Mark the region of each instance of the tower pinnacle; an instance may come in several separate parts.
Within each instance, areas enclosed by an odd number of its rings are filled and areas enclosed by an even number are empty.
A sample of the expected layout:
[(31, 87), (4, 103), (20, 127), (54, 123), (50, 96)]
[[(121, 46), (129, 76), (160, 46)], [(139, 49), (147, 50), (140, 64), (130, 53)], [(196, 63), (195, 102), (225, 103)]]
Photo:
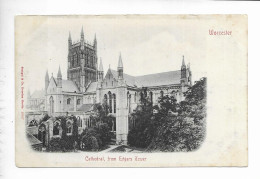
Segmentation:
[(59, 65), (58, 75), (57, 73), (57, 78), (62, 78), (61, 69), (60, 71), (60, 67)]
[(121, 55), (121, 51), (120, 54), (118, 64), (118, 68), (123, 68), (123, 64)]
[(99, 70), (101, 72), (103, 72), (103, 68), (102, 59), (100, 57), (100, 61)]
[(81, 38), (85, 39), (84, 38), (84, 32), (83, 27), (82, 25), (81, 34)]
[(185, 66), (184, 56), (183, 54), (182, 65), (183, 66)]
[(68, 40), (71, 41), (71, 34), (69, 30), (69, 36)]
[(45, 80), (49, 80), (48, 70), (46, 71)]

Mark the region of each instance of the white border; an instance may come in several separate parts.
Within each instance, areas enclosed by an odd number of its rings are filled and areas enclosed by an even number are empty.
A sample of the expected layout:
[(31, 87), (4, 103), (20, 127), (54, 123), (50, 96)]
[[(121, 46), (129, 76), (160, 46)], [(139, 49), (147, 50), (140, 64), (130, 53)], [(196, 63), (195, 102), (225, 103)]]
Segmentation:
[[(72, 1), (66, 1), (42, 0), (38, 1), (32, 0), (2, 0), (0, 3), (0, 91), (0, 123), (1, 127), (0, 150), (1, 154), (0, 159), (0, 171), (3, 178), (24, 178), (28, 179), (43, 178), (54, 178), (54, 176), (61, 178), (139, 178), (143, 177), (148, 178), (161, 178), (165, 177), (170, 178), (180, 177), (181, 178), (195, 178), (206, 179), (232, 178), (240, 179), (249, 178), (256, 178), (259, 174), (258, 170), (260, 154), (259, 131), (260, 122), (259, 113), (259, 101), (260, 97), (259, 80), (259, 70), (260, 66), (259, 61), (260, 47), (259, 43), (260, 39), (260, 27), (259, 23), (260, 11), (260, 3), (256, 2), (222, 2), (187, 2), (164, 0), (160, 2), (155, 0), (131, 1), (124, 0), (118, 1), (107, 0), (99, 1), (76, 0)], [(49, 15), (78, 14), (248, 14), (249, 23), (249, 63), (249, 117), (249, 167), (245, 168), (209, 168), (205, 167), (193, 168), (145, 169), (81, 169), (74, 168), (70, 169), (63, 168), (59, 169), (42, 168), (34, 169), (17, 168), (15, 165), (14, 146), (14, 74), (14, 15), (28, 15), (30, 14)]]

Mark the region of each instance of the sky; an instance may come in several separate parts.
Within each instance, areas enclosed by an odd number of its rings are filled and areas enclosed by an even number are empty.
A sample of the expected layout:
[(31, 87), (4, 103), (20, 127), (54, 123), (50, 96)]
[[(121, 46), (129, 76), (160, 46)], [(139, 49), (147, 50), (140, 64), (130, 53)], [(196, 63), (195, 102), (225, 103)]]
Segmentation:
[(16, 33), (17, 57), (25, 68), (26, 82), (30, 91), (38, 90), (44, 88), (44, 80), (47, 69), (50, 77), (57, 76), (58, 69), (60, 64), (63, 79), (67, 78), (68, 37), (70, 31), (73, 43), (80, 40), (80, 34), (82, 26), (84, 30), (85, 41), (92, 44), (96, 33), (97, 43), (98, 65), (101, 57), (102, 59), (105, 74), (109, 66), (116, 71), (120, 52), (121, 53), (124, 67), (124, 73), (135, 76), (169, 71), (180, 70), (182, 61), (182, 56), (184, 56), (186, 64), (190, 62), (193, 78), (193, 82), (206, 75), (206, 67), (205, 63), (207, 54), (204, 52), (207, 47), (208, 23), (208, 18), (201, 19), (194, 16), (135, 16), (54, 16), (50, 17), (46, 16), (38, 16), (40, 17), (30, 16), (16, 19)]

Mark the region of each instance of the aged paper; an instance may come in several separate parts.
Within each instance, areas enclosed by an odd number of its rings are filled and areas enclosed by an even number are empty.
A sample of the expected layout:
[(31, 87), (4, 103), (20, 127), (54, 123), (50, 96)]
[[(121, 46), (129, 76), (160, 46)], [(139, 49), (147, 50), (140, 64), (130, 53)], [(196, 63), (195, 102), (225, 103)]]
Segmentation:
[(247, 15), (105, 15), (103, 16), (19, 16), (15, 17), (16, 111), (16, 166), (21, 167), (170, 167), (193, 166), (248, 166), (247, 129), (247, 36)]

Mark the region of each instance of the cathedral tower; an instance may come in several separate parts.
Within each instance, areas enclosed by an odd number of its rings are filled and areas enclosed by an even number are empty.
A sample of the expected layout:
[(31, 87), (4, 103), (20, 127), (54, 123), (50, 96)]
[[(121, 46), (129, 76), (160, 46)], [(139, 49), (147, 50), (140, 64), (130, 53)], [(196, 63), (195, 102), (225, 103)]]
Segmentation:
[(67, 76), (68, 80), (74, 81), (75, 83), (82, 93), (85, 92), (85, 88), (89, 85), (89, 83), (97, 81), (97, 43), (96, 36), (95, 36), (93, 45), (92, 45), (85, 40), (84, 29), (83, 31), (83, 26), (82, 26), (80, 34), (80, 39), (78, 42), (72, 43), (71, 36), (70, 32), (69, 34), (68, 43), (68, 63)]
[(116, 95), (117, 95), (116, 100), (117, 107), (116, 112), (116, 143), (118, 144), (122, 144), (126, 145), (127, 144), (128, 128), (128, 121), (127, 94), (127, 87), (124, 80), (123, 71), (123, 65), (122, 61), (121, 52), (120, 54), (118, 64), (118, 69), (117, 67), (118, 75), (118, 83)]

